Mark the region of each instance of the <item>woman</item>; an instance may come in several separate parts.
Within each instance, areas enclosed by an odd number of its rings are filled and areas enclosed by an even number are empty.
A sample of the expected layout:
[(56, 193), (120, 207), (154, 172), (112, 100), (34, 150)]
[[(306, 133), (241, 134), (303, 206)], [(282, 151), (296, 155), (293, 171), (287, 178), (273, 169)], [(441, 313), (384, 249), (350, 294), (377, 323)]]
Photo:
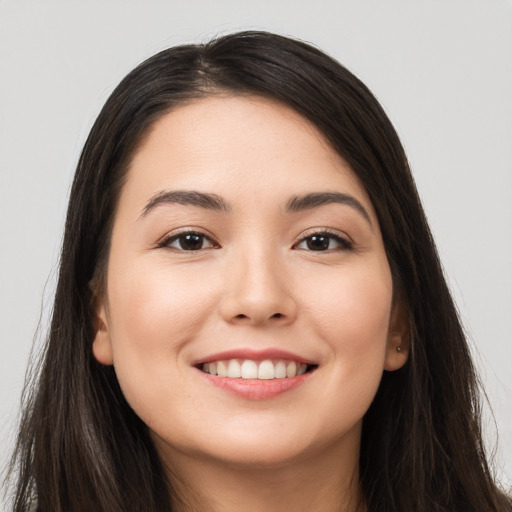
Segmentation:
[(224, 37), (205, 45), (176, 47), (157, 54), (130, 73), (111, 95), (92, 129), (79, 162), (71, 194), (51, 330), (38, 382), (30, 390), (15, 455), (20, 471), (15, 510), (26, 510), (34, 503), (40, 511), (294, 510), (345, 511), (505, 511), (512, 507), (492, 481), (481, 440), (477, 383), (467, 346), (398, 137), (378, 102), (361, 82), (328, 56), (301, 42), (266, 33), (246, 32)]

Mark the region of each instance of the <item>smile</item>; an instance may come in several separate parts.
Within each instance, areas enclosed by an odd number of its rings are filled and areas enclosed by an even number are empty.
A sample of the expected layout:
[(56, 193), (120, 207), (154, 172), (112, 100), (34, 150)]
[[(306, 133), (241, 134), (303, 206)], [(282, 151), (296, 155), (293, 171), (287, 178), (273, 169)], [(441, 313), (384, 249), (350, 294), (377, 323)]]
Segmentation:
[(317, 365), (310, 365), (301, 362), (282, 359), (267, 359), (260, 361), (249, 359), (228, 359), (202, 363), (199, 367), (202, 371), (211, 375), (236, 379), (250, 379), (267, 380), (291, 378), (302, 375), (314, 368)]

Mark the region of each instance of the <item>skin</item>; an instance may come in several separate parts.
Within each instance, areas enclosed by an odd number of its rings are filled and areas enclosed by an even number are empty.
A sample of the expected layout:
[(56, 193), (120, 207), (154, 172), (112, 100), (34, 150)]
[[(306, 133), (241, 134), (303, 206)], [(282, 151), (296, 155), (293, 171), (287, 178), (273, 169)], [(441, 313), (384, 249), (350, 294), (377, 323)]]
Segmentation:
[[(308, 510), (355, 510), (358, 497), (358, 457), (362, 418), (377, 390), (383, 371), (399, 369), (408, 356), (401, 308), (393, 303), (393, 285), (376, 215), (367, 194), (350, 168), (312, 124), (283, 104), (256, 97), (209, 96), (180, 107), (156, 121), (133, 158), (119, 201), (113, 229), (104, 294), (97, 300), (97, 331), (93, 346), (94, 356), (105, 365), (113, 364), (126, 400), (148, 426), (173, 484), (197, 510), (247, 511)], [(192, 363), (210, 354), (240, 348), (289, 350), (319, 365), (301, 386), (268, 400), (247, 400), (212, 386)], [(160, 203), (144, 213), (151, 200), (164, 190), (214, 193), (230, 205), (230, 211), (217, 211), (190, 204)], [(338, 192), (352, 196), (364, 207), (369, 219), (351, 205), (334, 203), (290, 213), (284, 208), (291, 197), (313, 192)], [(179, 238), (163, 244), (166, 239), (187, 228), (207, 236), (199, 250), (182, 251)], [(350, 247), (330, 237), (327, 250), (310, 250), (307, 237), (327, 231), (350, 242)]]

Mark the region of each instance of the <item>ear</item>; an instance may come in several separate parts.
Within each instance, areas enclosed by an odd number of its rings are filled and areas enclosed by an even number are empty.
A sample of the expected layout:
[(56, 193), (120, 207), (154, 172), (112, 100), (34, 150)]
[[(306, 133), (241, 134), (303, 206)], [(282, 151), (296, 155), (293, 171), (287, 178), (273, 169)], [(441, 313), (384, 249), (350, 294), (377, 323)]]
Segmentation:
[(104, 299), (98, 299), (95, 311), (95, 315), (93, 320), (94, 324), (95, 335), (92, 348), (94, 356), (98, 362), (104, 365), (113, 365), (113, 354), (108, 324), (107, 313)]
[(410, 349), (410, 335), (407, 309), (401, 301), (395, 301), (392, 308), (389, 327), (385, 361), (384, 365), (384, 369), (388, 371), (394, 371), (399, 369), (406, 363)]

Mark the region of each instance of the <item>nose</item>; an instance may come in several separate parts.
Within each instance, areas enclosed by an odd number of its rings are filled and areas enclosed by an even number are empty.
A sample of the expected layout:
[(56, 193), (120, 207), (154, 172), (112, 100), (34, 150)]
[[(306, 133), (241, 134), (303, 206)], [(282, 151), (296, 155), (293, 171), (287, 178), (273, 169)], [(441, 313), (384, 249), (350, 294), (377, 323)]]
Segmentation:
[(288, 277), (289, 273), (283, 264), (275, 254), (254, 253), (249, 256), (239, 256), (233, 264), (229, 265), (225, 282), (225, 290), (220, 303), (221, 314), (224, 320), (233, 324), (242, 324), (256, 326), (268, 324), (277, 326), (286, 325), (294, 322), (297, 315), (297, 304), (292, 292), (292, 285)]

